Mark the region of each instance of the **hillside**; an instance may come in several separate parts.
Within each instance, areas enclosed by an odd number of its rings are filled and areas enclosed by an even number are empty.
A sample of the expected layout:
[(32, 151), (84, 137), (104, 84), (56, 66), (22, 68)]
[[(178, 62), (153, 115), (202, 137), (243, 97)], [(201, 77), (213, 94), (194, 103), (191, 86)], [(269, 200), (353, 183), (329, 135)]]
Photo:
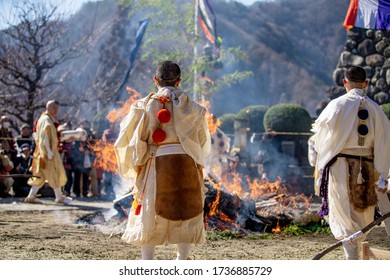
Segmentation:
[[(240, 46), (250, 57), (249, 65), (241, 65), (239, 69), (249, 69), (254, 72), (254, 76), (246, 81), (243, 85), (235, 87), (215, 97), (215, 105), (225, 100), (234, 100), (233, 104), (224, 104), (223, 108), (216, 107), (216, 113), (237, 112), (237, 107), (239, 103), (241, 108), (253, 104), (260, 104), (271, 105), (281, 102), (292, 102), (301, 104), (313, 114), (315, 107), (319, 101), (326, 98), (326, 91), (327, 87), (333, 86), (332, 75), (346, 40), (346, 32), (342, 25), (349, 2), (348, 0), (320, 0), (316, 1), (304, 0), (287, 0), (266, 3), (262, 2), (256, 3), (249, 7), (235, 2), (218, 1), (215, 9), (219, 16), (218, 27), (225, 47), (234, 46)], [(238, 92), (245, 92), (245, 97), (239, 100), (234, 99)]]
[[(223, 90), (213, 95), (212, 110), (217, 116), (227, 113), (236, 113), (244, 107), (255, 104), (272, 105), (281, 102), (289, 102), (301, 104), (314, 116), (315, 108), (319, 101), (327, 98), (326, 93), (327, 89), (334, 86), (332, 75), (347, 38), (347, 33), (342, 25), (349, 1), (345, 0), (278, 0), (271, 2), (258, 2), (248, 7), (234, 1), (212, 0), (212, 4), (217, 17), (218, 34), (223, 40), (222, 48), (240, 47), (249, 57), (249, 61), (226, 64), (216, 75), (238, 71), (252, 71), (254, 75), (239, 84)], [(129, 65), (129, 56), (134, 40), (139, 18), (131, 18), (127, 16), (131, 8), (118, 8), (118, 0), (104, 0), (84, 4), (80, 11), (67, 20), (72, 36), (79, 38), (90, 34), (89, 43), (81, 57), (70, 60), (58, 67), (53, 75), (61, 79), (61, 87), (49, 89), (46, 95), (57, 90), (63, 93), (59, 100), (70, 105), (65, 108), (64, 118), (69, 119), (92, 118), (103, 106), (95, 101), (87, 103), (82, 102), (104, 96), (113, 96)], [(153, 70), (151, 66), (155, 61), (138, 60), (127, 84), (145, 95), (151, 90)], [(177, 0), (178, 5), (193, 4), (192, 0)], [(146, 38), (153, 33), (152, 27), (148, 27)], [(138, 58), (144, 53), (141, 45)], [(186, 85), (190, 91), (192, 86)]]

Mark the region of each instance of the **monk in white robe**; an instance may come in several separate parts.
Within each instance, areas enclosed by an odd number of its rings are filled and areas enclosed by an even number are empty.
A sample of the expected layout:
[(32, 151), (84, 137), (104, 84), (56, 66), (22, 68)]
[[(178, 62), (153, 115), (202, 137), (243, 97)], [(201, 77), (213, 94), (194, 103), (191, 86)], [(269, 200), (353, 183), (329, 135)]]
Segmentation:
[(40, 117), (36, 125), (36, 131), (34, 138), (36, 145), (33, 158), (32, 169), (33, 177), (28, 180), (28, 184), (32, 186), (30, 190), (29, 195), (25, 198), (25, 202), (30, 203), (43, 203), (36, 196), (40, 188), (47, 182), (51, 188), (53, 188), (55, 195), (55, 202), (62, 204), (69, 204), (72, 200), (66, 197), (62, 194), (61, 187), (65, 185), (67, 181), (65, 170), (58, 149), (57, 129), (54, 122), (54, 117), (57, 115), (59, 108), (57, 101), (52, 100), (47, 102), (46, 110)]
[[(202, 169), (204, 157), (210, 152), (210, 137), (205, 117), (206, 109), (193, 101), (184, 92), (177, 90), (180, 83), (180, 69), (178, 65), (170, 61), (165, 61), (158, 66), (154, 80), (159, 92), (150, 94), (146, 97), (137, 101), (132, 105), (129, 113), (121, 124), (119, 136), (115, 144), (115, 150), (119, 167), (119, 174), (126, 178), (136, 178), (133, 191), (135, 200), (129, 214), (128, 224), (122, 239), (134, 245), (141, 246), (142, 259), (153, 259), (155, 246), (167, 243), (177, 244), (177, 259), (188, 259), (190, 244), (200, 244), (205, 242), (205, 233), (203, 216), (204, 190)], [(170, 118), (159, 118), (162, 109), (169, 111)], [(165, 132), (165, 137), (159, 138), (156, 132), (159, 128)]]
[[(358, 232), (364, 227), (373, 221), (375, 208), (378, 200), (382, 202), (381, 209), (385, 209), (389, 203), (386, 192), (389, 191), (387, 179), (390, 165), (390, 122), (379, 106), (365, 95), (363, 90), (367, 85), (366, 76), (364, 68), (352, 66), (346, 72), (344, 82), (347, 93), (340, 97), (330, 102), (320, 115), (313, 125), (312, 131), (315, 133), (311, 139), (314, 143), (314, 148), (317, 153), (316, 168), (322, 175), (322, 182), (327, 181), (328, 191), (322, 194), (325, 198), (322, 210), (322, 215), (329, 215), (329, 224), (332, 232), (336, 239), (342, 240)], [(358, 245), (344, 241), (343, 246), (347, 259), (359, 259)], [(364, 234), (354, 243), (359, 243), (365, 238)], [(328, 178), (325, 168), (329, 167)], [(386, 227), (390, 226), (388, 221)]]

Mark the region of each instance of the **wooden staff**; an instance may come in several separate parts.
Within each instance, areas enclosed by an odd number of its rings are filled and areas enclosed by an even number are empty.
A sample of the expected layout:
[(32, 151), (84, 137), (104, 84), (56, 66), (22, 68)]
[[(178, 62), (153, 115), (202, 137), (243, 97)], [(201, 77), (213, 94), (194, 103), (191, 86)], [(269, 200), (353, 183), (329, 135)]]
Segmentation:
[(318, 260), (328, 253), (339, 247), (345, 242), (350, 242), (355, 240), (375, 226), (379, 224), (386, 219), (390, 217), (390, 212), (388, 212), (372, 222), (365, 227), (360, 231), (346, 238), (335, 243), (314, 256), (312, 260)]
[(133, 195), (134, 193), (133, 188), (126, 193), (120, 197), (119, 197), (114, 200), (113, 201), (114, 204), (117, 203), (122, 200)]

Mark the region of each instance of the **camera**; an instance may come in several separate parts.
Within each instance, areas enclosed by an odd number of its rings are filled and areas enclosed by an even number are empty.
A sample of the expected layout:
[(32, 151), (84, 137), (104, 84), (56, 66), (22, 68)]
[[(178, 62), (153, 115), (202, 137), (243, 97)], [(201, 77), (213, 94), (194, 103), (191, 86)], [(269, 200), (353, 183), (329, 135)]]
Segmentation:
[(6, 155), (6, 151), (4, 150), (0, 150), (0, 155)]

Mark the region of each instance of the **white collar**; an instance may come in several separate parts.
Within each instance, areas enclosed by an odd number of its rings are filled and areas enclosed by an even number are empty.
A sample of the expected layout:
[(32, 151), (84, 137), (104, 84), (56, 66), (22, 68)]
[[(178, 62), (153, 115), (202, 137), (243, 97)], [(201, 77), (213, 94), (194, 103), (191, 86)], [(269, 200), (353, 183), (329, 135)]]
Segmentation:
[(171, 99), (173, 103), (177, 104), (178, 100), (176, 93), (177, 91), (174, 87), (168, 86), (166, 87), (161, 87), (158, 89), (157, 96), (159, 96), (169, 98)]
[(350, 94), (358, 96), (360, 98), (362, 98), (366, 99), (367, 97), (367, 96), (363, 90), (364, 89), (355, 88), (353, 89), (352, 89), (347, 93), (351, 93)]

